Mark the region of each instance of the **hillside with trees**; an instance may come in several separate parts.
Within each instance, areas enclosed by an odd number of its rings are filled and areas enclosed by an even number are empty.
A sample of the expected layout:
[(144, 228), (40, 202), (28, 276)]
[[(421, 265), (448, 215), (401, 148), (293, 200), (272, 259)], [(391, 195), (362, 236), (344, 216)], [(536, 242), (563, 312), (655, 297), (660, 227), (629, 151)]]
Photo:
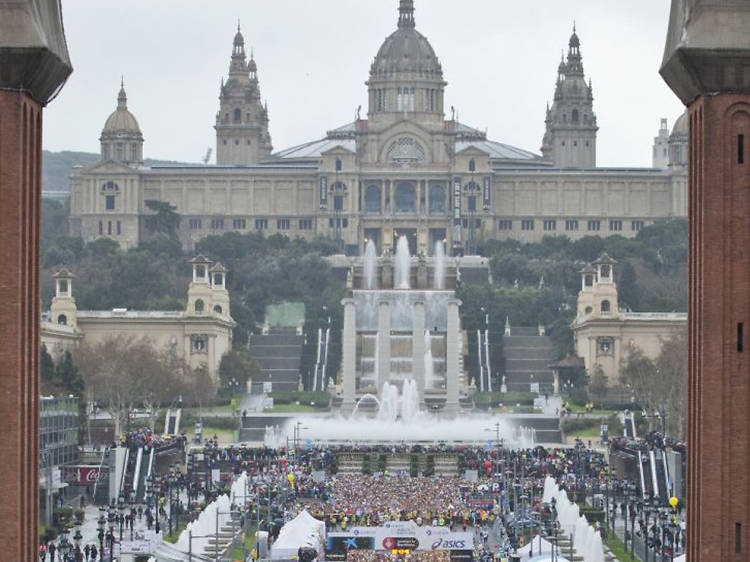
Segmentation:
[[(46, 192), (54, 191), (63, 192), (70, 191), (69, 176), (74, 166), (79, 165), (89, 166), (100, 161), (101, 157), (98, 153), (94, 153), (70, 151), (52, 152), (44, 149), (42, 157), (42, 189)], [(159, 160), (147, 159), (143, 162), (147, 166), (160, 165), (181, 164), (178, 162)]]
[[(75, 296), (80, 309), (183, 310), (190, 276), (189, 261), (197, 252), (226, 265), (230, 271), (227, 278), (233, 316), (238, 324), (234, 337), (235, 346), (241, 350), (262, 321), (267, 305), (288, 302), (304, 303), (306, 311), (305, 333), (312, 334), (325, 325), (330, 312), (333, 337), (329, 376), (335, 376), (340, 361), (341, 300), (344, 296), (346, 271), (333, 269), (324, 258), (335, 253), (335, 243), (322, 237), (309, 241), (273, 235), (230, 233), (205, 238), (197, 244), (195, 252), (185, 253), (174, 236), (173, 222), (180, 217), (168, 209), (162, 209), (163, 219), (154, 223), (152, 235), (137, 248), (122, 251), (113, 240), (101, 239), (86, 244), (79, 238), (66, 236), (66, 209), (63, 203), (45, 201), (43, 209), (43, 301), (48, 307), (53, 293), (52, 274), (63, 264), (75, 273)], [(573, 242), (565, 237), (546, 237), (540, 243), (526, 244), (516, 241), (488, 241), (479, 250), (490, 259), (491, 282), (480, 284), (460, 283), (456, 294), (463, 301), (462, 322), (470, 337), (466, 362), (472, 376), (476, 348), (471, 339), (484, 324), (483, 307), (490, 317), (492, 365), (503, 365), (502, 338), (506, 317), (514, 327), (544, 325), (555, 340), (560, 358), (573, 352), (571, 327), (581, 283), (579, 271), (605, 251), (617, 260), (615, 275), (620, 294), (620, 308), (638, 311), (685, 312), (687, 287), (687, 221), (676, 220), (649, 226), (631, 240), (620, 236), (583, 238)], [(312, 336), (303, 355), (302, 373), (311, 371), (315, 346)], [(228, 361), (225, 373), (234, 365), (248, 365), (246, 356), (237, 356)]]

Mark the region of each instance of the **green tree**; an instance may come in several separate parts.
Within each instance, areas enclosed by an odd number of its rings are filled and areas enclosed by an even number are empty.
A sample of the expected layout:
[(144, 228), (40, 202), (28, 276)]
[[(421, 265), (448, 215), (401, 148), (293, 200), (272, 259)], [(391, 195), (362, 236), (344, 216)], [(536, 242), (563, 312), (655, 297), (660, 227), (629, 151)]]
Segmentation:
[(602, 368), (597, 366), (589, 377), (588, 390), (590, 395), (594, 401), (601, 402), (607, 393), (608, 385), (607, 377)]
[(47, 350), (46, 346), (43, 344), (40, 350), (40, 372), (41, 392), (44, 394), (54, 394), (59, 392), (58, 382), (56, 376), (57, 375), (53, 358), (52, 357)]
[(171, 238), (176, 239), (178, 230), (181, 222), (181, 216), (177, 211), (177, 207), (167, 202), (155, 200), (146, 200), (145, 203), (148, 208), (156, 214), (147, 218), (147, 224), (152, 233), (160, 233), (165, 234)]
[(219, 375), (222, 388), (227, 388), (233, 379), (239, 383), (239, 390), (244, 393), (248, 382), (258, 375), (260, 371), (259, 365), (252, 358), (248, 350), (240, 348), (236, 348), (231, 351), (222, 357), (219, 369)]
[(74, 363), (72, 355), (70, 351), (65, 351), (58, 364), (55, 370), (55, 377), (58, 382), (68, 393), (83, 399), (84, 387), (84, 380), (78, 368)]

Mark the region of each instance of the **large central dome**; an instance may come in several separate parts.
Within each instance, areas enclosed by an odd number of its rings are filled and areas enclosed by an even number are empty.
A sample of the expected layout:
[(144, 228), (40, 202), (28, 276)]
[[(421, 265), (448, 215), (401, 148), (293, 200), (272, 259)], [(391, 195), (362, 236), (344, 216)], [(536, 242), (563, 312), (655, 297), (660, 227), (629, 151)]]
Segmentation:
[(432, 47), (427, 39), (415, 29), (414, 0), (400, 0), (398, 29), (386, 39), (379, 51), (371, 67), (371, 79), (387, 79), (403, 73), (420, 75), (424, 77), (442, 80), (442, 67)]

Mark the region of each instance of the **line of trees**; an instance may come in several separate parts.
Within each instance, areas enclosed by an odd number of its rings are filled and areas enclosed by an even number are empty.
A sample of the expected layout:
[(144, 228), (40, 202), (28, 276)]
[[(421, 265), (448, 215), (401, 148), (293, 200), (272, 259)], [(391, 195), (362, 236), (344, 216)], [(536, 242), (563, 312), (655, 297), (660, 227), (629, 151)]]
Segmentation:
[(637, 403), (643, 407), (652, 423), (655, 418), (665, 416), (663, 421), (668, 434), (679, 439), (684, 439), (686, 430), (687, 398), (688, 352), (687, 335), (684, 331), (663, 340), (661, 352), (656, 359), (650, 359), (638, 348), (630, 349), (620, 368), (621, 383), (632, 390)]

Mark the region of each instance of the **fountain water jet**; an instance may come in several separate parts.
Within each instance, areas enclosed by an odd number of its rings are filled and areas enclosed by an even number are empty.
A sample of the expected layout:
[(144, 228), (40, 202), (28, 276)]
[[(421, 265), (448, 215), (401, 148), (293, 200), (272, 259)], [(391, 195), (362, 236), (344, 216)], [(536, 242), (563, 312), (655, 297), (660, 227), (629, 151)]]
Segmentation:
[(408, 240), (406, 236), (400, 236), (397, 243), (395, 266), (395, 288), (402, 290), (409, 290), (411, 287), (410, 270), (411, 260)]
[(364, 280), (365, 288), (369, 290), (374, 290), (378, 288), (377, 277), (377, 251), (374, 242), (371, 240), (367, 242), (364, 259)]
[(445, 265), (445, 247), (443, 241), (438, 241), (435, 243), (434, 262), (434, 290), (445, 290), (445, 285), (446, 272)]

